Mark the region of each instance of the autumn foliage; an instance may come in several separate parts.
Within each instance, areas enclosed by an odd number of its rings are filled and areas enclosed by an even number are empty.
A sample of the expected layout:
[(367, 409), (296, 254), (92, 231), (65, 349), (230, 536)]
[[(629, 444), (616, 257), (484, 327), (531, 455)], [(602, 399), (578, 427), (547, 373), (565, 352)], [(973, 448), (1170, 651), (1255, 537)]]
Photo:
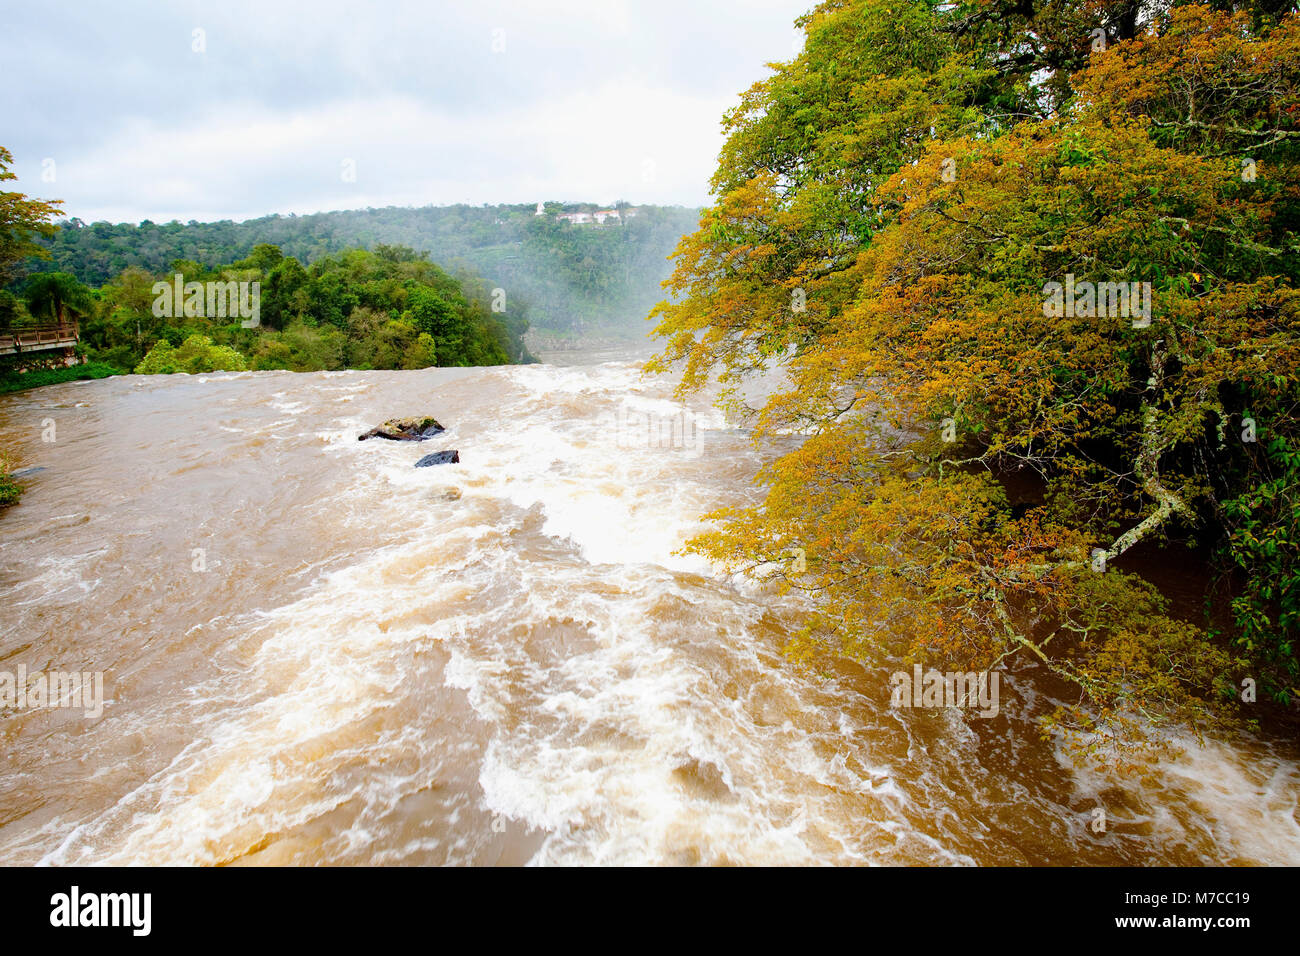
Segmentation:
[[(1133, 3), (965, 3), (835, 0), (804, 17), (805, 52), (750, 89), (725, 120), (728, 138), (698, 232), (682, 239), (657, 330), (665, 345), (651, 368), (681, 373), (683, 392), (721, 381), (723, 402), (753, 425), (756, 441), (795, 430), (807, 440), (765, 468), (762, 505), (712, 514), (717, 524), (690, 547), (719, 561), (816, 595), (820, 612), (789, 649), (801, 661), (828, 651), (869, 659), (917, 660), (946, 669), (988, 668), (1024, 658), (1078, 688), (1078, 702), (1052, 717), (1088, 753), (1125, 749), (1161, 725), (1220, 726), (1248, 717), (1239, 699), (1244, 677), (1285, 706), (1300, 686), (1295, 639), (1300, 630), (1300, 430), (1296, 423), (1300, 357), (1300, 215), (1300, 19), (1262, 4), (1235, 13), (1204, 6)], [(1192, 550), (1215, 582), (1203, 607), (1178, 607), (1134, 570), (1134, 558)], [(1150, 283), (1150, 317), (1098, 307), (1062, 315), (1044, 307), (1051, 283)], [(779, 371), (787, 383), (756, 409), (745, 405), (745, 380)]]

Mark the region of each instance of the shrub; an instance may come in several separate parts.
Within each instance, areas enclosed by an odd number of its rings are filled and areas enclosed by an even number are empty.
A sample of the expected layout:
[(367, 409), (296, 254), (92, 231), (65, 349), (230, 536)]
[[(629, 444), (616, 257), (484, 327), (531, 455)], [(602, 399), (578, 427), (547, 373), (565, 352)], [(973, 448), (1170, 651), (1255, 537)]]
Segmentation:
[(197, 373), (220, 371), (247, 371), (247, 363), (242, 355), (230, 347), (214, 345), (211, 339), (202, 335), (191, 335), (176, 349), (165, 339), (158, 341), (134, 371), (138, 374), (171, 374), (176, 372)]

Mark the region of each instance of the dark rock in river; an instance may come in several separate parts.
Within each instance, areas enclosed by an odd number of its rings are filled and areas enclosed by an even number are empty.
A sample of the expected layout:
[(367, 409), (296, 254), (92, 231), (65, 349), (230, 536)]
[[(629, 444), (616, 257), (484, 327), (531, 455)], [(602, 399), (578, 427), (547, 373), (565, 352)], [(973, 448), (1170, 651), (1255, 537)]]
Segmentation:
[(434, 465), (460, 462), (458, 451), (454, 450), (447, 450), (433, 453), (425, 456), (415, 463), (415, 467), (426, 467)]
[(445, 429), (433, 417), (409, 417), (391, 419), (365, 433), (358, 436), (358, 441), (374, 437), (403, 441), (422, 441), (442, 433)]

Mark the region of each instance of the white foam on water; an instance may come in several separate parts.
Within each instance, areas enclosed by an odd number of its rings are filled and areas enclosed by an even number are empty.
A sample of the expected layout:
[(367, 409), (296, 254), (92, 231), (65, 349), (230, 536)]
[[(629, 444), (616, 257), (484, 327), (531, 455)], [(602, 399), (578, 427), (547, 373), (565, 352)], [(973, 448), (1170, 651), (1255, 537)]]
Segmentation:
[[(35, 576), (16, 584), (5, 602), (14, 607), (49, 604), (72, 600), (80, 600), (91, 594), (100, 583), (100, 578), (87, 576), (87, 568), (99, 557), (107, 552), (108, 548), (100, 548), (87, 552), (68, 556), (48, 555), (41, 558), (36, 562), (36, 567), (42, 570)], [(14, 599), (19, 595), (23, 595), (22, 599)]]
[[(1077, 795), (1094, 806), (1107, 807), (1110, 828), (1149, 827), (1161, 842), (1177, 844), (1198, 840), (1213, 848), (1213, 857), (1204, 862), (1224, 865), (1243, 862), (1273, 866), (1300, 866), (1300, 766), (1257, 741), (1249, 741), (1249, 747), (1233, 746), (1211, 739), (1201, 742), (1183, 733), (1173, 738), (1177, 756), (1161, 761), (1159, 775), (1151, 782), (1106, 776), (1086, 767), (1069, 767)], [(1116, 809), (1110, 796), (1116, 789), (1127, 790), (1132, 804)]]

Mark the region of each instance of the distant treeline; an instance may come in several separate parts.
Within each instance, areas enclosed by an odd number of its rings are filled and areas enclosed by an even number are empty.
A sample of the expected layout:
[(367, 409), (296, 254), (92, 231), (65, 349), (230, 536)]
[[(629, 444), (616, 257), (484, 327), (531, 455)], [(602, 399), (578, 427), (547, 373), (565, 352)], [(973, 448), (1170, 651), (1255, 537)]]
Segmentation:
[(641, 206), (621, 223), (574, 225), (556, 218), (561, 211), (591, 211), (598, 206), (549, 203), (541, 216), (532, 205), (465, 206), (366, 209), (297, 216), (270, 216), (243, 222), (109, 224), (66, 220), (54, 236), (39, 240), (52, 253), (49, 260), (30, 259), (30, 270), (68, 273), (90, 286), (102, 286), (133, 266), (155, 275), (169, 272), (177, 260), (211, 270), (249, 257), (256, 246), (268, 243), (307, 267), (351, 247), (405, 246), (425, 253), (448, 269), (482, 276), (489, 288), (502, 288), (510, 302), (527, 306), (532, 326), (563, 335), (621, 329), (643, 331), (646, 314), (664, 297), (660, 284), (670, 271), (667, 259), (680, 237), (698, 227), (698, 210), (674, 207)]
[[(411, 248), (381, 245), (374, 251), (355, 249), (320, 258), (307, 267), (272, 244), (258, 244), (247, 257), (215, 267), (178, 259), (163, 272), (130, 266), (95, 290), (65, 272), (39, 272), (16, 284), (16, 292), (0, 291), (0, 325), (77, 318), (80, 323), (79, 353), (87, 360), (124, 372), (158, 373), (245, 370), (414, 369), (435, 366), (481, 366), (533, 361), (522, 341), (528, 326), (524, 302), (497, 295), (475, 276), (453, 276)], [(256, 292), (255, 320), (233, 308), (211, 309), (212, 298), (170, 295), (177, 280), (187, 288), (219, 284)]]

